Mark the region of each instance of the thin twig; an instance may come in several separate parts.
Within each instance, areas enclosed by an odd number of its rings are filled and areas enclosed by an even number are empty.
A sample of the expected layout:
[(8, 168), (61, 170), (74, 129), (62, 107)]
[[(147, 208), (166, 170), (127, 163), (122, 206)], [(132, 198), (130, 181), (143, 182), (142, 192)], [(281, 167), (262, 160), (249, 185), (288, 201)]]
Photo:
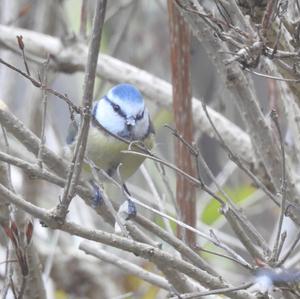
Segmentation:
[[(8, 154), (9, 156), (10, 152), (10, 148), (8, 139), (6, 130), (1, 124), (1, 127), (3, 135), (5, 146), (5, 150), (7, 155)], [(7, 163), (7, 165), (8, 175), (7, 173), (9, 184), (11, 186), (9, 186), (12, 191), (13, 189), (12, 179), (11, 172), (11, 167), (10, 163)]]
[(27, 283), (27, 276), (22, 275), (22, 280), (21, 285), (17, 299), (21, 299), (23, 298)]
[[(193, 250), (182, 241), (175, 236), (171, 235), (160, 227), (159, 225), (155, 224), (155, 222), (144, 217), (138, 214), (133, 220), (134, 221), (143, 227), (143, 228), (157, 236), (172, 246), (186, 259), (192, 262), (196, 266), (202, 269), (215, 276), (219, 276), (219, 274), (200, 256)], [(244, 266), (243, 262), (239, 263)]]
[(5, 263), (5, 272), (4, 270), (5, 279), (3, 282), (3, 283), (0, 295), (1, 295), (1, 299), (6, 299), (7, 297), (8, 290), (9, 290), (12, 273), (12, 268), (10, 263), (14, 263), (18, 261), (16, 259), (12, 260), (9, 260), (10, 252), (11, 254), (10, 248), (11, 244), (9, 243), (8, 243), (6, 251), (6, 261), (2, 262)]
[(132, 298), (135, 294), (132, 292), (127, 292), (127, 293), (117, 296), (110, 298), (113, 299), (125, 299)]
[[(247, 218), (243, 215), (242, 211), (238, 211), (236, 206), (228, 195), (224, 192), (222, 188), (217, 185), (217, 187), (229, 203), (231, 209), (222, 208), (222, 209), (225, 216), (228, 220), (230, 224), (246, 248), (252, 255), (253, 257), (261, 255), (260, 253), (256, 248), (253, 243), (254, 240), (264, 251), (266, 255), (269, 251), (269, 249), (266, 245), (266, 241)], [(223, 149), (227, 151), (231, 160), (243, 169), (243, 165), (239, 158), (233, 154), (229, 147), (225, 143), (221, 135), (217, 129), (212, 121), (208, 112), (205, 104), (203, 104), (203, 108), (208, 119), (216, 134)], [(212, 173), (203, 158), (201, 161), (205, 168), (207, 169), (208, 173), (214, 182), (217, 183)], [(245, 168), (247, 171), (249, 170)], [(201, 158), (201, 156), (198, 157)]]
[(277, 110), (272, 110), (271, 113), (271, 118), (274, 122), (278, 137), (280, 145), (281, 152), (282, 158), (281, 156), (282, 162), (282, 175), (281, 196), (281, 208), (279, 221), (278, 225), (278, 229), (274, 246), (272, 260), (275, 262), (277, 262), (281, 251), (279, 245), (281, 237), (281, 233), (283, 224), (284, 216), (286, 211), (287, 191), (286, 169), (285, 155), (284, 142), (283, 140), (281, 131), (278, 120), (278, 115), (276, 111)]
[(99, 246), (96, 247), (86, 242), (82, 242), (78, 248), (82, 250), (86, 253), (104, 261), (116, 266), (121, 269), (144, 280), (149, 283), (164, 289), (170, 291), (172, 290), (171, 286), (166, 279), (160, 276), (145, 270), (142, 268), (112, 253), (110, 253), (106, 250), (102, 250)]
[(88, 14), (89, 0), (82, 0), (81, 9), (80, 22), (80, 26), (79, 33), (84, 40), (87, 36), (87, 20)]
[(276, 80), (281, 81), (295, 83), (299, 83), (300, 81), (300, 79), (296, 79), (284, 78), (274, 76), (266, 74), (261, 73), (251, 70), (247, 68), (243, 68), (245, 71), (260, 77), (262, 77)]
[[(212, 290), (210, 291), (194, 293), (186, 294), (182, 294), (180, 295), (181, 299), (199, 299), (205, 296), (220, 294), (228, 294), (235, 291), (240, 290), (246, 289), (250, 287), (255, 283), (252, 282), (248, 282), (250, 283), (245, 283), (239, 286), (235, 287), (225, 288)], [(177, 299), (177, 297), (171, 297), (171, 299)]]
[(278, 251), (277, 249), (278, 255), (276, 257), (277, 262), (278, 261), (281, 251), (282, 253), (283, 246), (286, 240), (287, 236), (287, 231), (285, 231), (281, 233), (280, 236), (278, 247)]
[[(180, 0), (175, 0), (176, 4), (182, 9), (186, 11), (191, 13), (196, 14), (202, 18), (219, 36), (221, 34), (220, 30), (215, 29), (221, 27), (221, 28), (229, 26), (229, 28), (234, 30), (235, 31), (239, 34), (245, 37), (249, 37), (248, 34), (249, 33), (244, 32), (238, 28), (227, 23), (219, 19), (214, 17), (213, 14), (209, 13), (204, 13), (199, 10), (189, 7), (188, 7), (180, 2)], [(219, 27), (214, 27), (213, 24), (217, 24), (218, 26)]]
[[(165, 213), (165, 210), (162, 198), (161, 198), (159, 193), (149, 173), (144, 165), (141, 165), (140, 169), (146, 181), (148, 186), (149, 186), (154, 198), (157, 202), (157, 207), (158, 205), (159, 210)], [(171, 226), (170, 222), (163, 218), (165, 227), (167, 230), (169, 234), (173, 235), (174, 233)]]
[(234, 24), (233, 23), (232, 19), (230, 15), (226, 9), (226, 8), (222, 3), (220, 0), (214, 0), (215, 4), (216, 5), (219, 12), (221, 16), (222, 16), (228, 27), (231, 27), (229, 26)]
[(279, 267), (283, 265), (293, 252), (300, 240), (300, 232), (299, 230), (295, 239), (290, 247), (282, 258), (281, 258), (276, 265), (276, 267)]
[(159, 163), (155, 163), (155, 166), (161, 177), (168, 194), (171, 202), (177, 214), (179, 214), (179, 210), (177, 205), (175, 195), (172, 188), (170, 183), (170, 179), (166, 174), (166, 173), (165, 169), (163, 165)]
[(228, 154), (230, 159), (242, 170), (251, 178), (258, 187), (262, 189), (267, 196), (278, 206), (281, 205), (276, 197), (276, 196), (271, 193), (264, 184), (260, 181), (258, 177), (256, 176), (245, 166), (244, 165), (239, 157), (231, 151), (231, 150), (226, 144), (224, 140), (215, 126), (212, 120), (205, 104), (203, 103), (202, 105), (206, 115), (214, 131), (217, 136), (221, 146)]
[[(197, 185), (200, 187), (202, 187), (202, 182), (201, 182), (196, 178), (188, 174), (171, 163), (164, 160), (152, 154), (148, 154), (131, 150), (125, 150), (121, 152), (123, 153), (141, 156), (152, 160), (162, 164), (173, 170), (178, 173), (182, 175), (196, 185)], [(224, 202), (223, 201), (219, 196), (217, 200), (219, 200), (220, 202)]]
[(171, 163), (164, 160), (152, 154), (147, 154), (131, 150), (125, 150), (121, 152), (123, 153), (141, 156), (152, 160), (160, 163), (175, 171), (177, 173), (183, 176), (197, 186), (198, 186), (213, 197), (214, 198), (222, 205), (223, 201), (224, 202), (222, 198), (215, 193), (207, 186), (201, 181), (194, 177), (188, 174)]
[(77, 113), (82, 113), (80, 108), (73, 103), (68, 97), (67, 95), (64, 95), (53, 89), (46, 86), (41, 83), (43, 82), (38, 81), (31, 76), (30, 76), (16, 67), (0, 58), (0, 63), (4, 65), (18, 73), (29, 80), (35, 87), (39, 88), (48, 92), (65, 101), (70, 108)]
[[(43, 163), (42, 158), (46, 140), (45, 134), (46, 124), (47, 110), (47, 106), (48, 100), (47, 91), (43, 89), (42, 92), (42, 99), (43, 97), (42, 106), (42, 126), (40, 140), (40, 145), (37, 157), (38, 163), (38, 164), (41, 168), (43, 167)], [(47, 73), (49, 61), (49, 55), (48, 57), (44, 64), (43, 65), (43, 69), (42, 74), (43, 72), (42, 80), (44, 85), (47, 86)]]
[(18, 299), (17, 291), (16, 291), (14, 282), (11, 276), (10, 280), (10, 284), (11, 288), (14, 298), (14, 299)]
[(86, 147), (91, 116), (90, 111), (92, 106), (94, 85), (96, 73), (96, 69), (99, 51), (106, 7), (106, 0), (98, 0), (95, 7), (95, 15), (93, 23), (92, 37), (90, 43), (84, 84), (83, 101), (83, 112), (80, 130), (78, 134), (78, 138), (75, 147), (74, 154), (68, 174), (67, 183), (64, 190), (61, 202), (57, 207), (56, 211), (54, 212), (55, 216), (63, 220), (67, 214), (68, 208), (75, 193), (75, 188), (79, 180)]
[(101, 194), (101, 198), (104, 202), (107, 207), (109, 212), (114, 216), (115, 221), (119, 226), (123, 235), (124, 236), (128, 238), (130, 237), (130, 236), (124, 224), (124, 220), (122, 219), (121, 218), (115, 210), (113, 205), (110, 200), (105, 193), (103, 189), (104, 188), (100, 188), (101, 184), (100, 173), (105, 176), (106, 176), (108, 180), (110, 177), (106, 174), (105, 170), (101, 172), (101, 169), (98, 168), (93, 161), (89, 160), (84, 160), (87, 161), (88, 165), (92, 168), (92, 173), (94, 181), (95, 180), (98, 189)]
[[(164, 265), (170, 264), (173, 268), (200, 282), (206, 287), (213, 289), (228, 287), (230, 287), (228, 284), (187, 262), (152, 246), (125, 238), (99, 230), (90, 230), (76, 224), (67, 222), (61, 224), (49, 214), (49, 212), (44, 209), (38, 207), (11, 192), (11, 191), (0, 184), (0, 194), (6, 198), (6, 200), (12, 203), (40, 219), (52, 228), (58, 228), (73, 235), (76, 235), (86, 239), (102, 243), (134, 253), (144, 258), (148, 259), (157, 264)], [(236, 291), (233, 298), (238, 299), (253, 299), (256, 298), (248, 292), (242, 291)]]
[(270, 26), (270, 22), (274, 11), (274, 9), (276, 5), (278, 0), (268, 0), (268, 1), (263, 17), (261, 25), (262, 26), (261, 31), (261, 35), (264, 36), (265, 36), (266, 33)]
[[(251, 268), (250, 264), (248, 263), (240, 256), (225, 244), (220, 242), (216, 237), (217, 236), (212, 237), (205, 234), (193, 227), (175, 218), (155, 209), (145, 204), (139, 200), (133, 197), (129, 194), (126, 194), (127, 198), (128, 198), (138, 205), (158, 215), (174, 222), (178, 225), (194, 233), (195, 233), (200, 236), (213, 243), (214, 245), (223, 249), (233, 256), (238, 260), (246, 267)], [(114, 181), (115, 184), (121, 188), (121, 186), (118, 182)]]
[(29, 68), (26, 57), (24, 47), (25, 49), (25, 46), (23, 41), (23, 37), (24, 36), (21, 35), (17, 36), (17, 39), (20, 50), (21, 49), (23, 61), (25, 66), (26, 72), (28, 76), (31, 76)]
[(195, 249), (212, 255), (213, 255), (221, 257), (227, 259), (236, 263), (239, 265), (241, 265), (247, 269), (249, 270), (253, 270), (246, 267), (245, 266), (245, 265), (240, 263), (240, 260), (235, 258), (236, 257), (226, 255), (224, 254), (219, 253), (215, 251), (210, 250), (202, 248), (201, 246), (197, 246), (196, 244)]
[(225, 191), (220, 187), (215, 178), (212, 172), (205, 161), (200, 153), (198, 157), (206, 170), (209, 176), (216, 185), (218, 190), (224, 197), (229, 204), (229, 208), (224, 204), (221, 209), (221, 211), (236, 234), (246, 249), (250, 252), (253, 257), (256, 257), (260, 254), (253, 243), (255, 242), (258, 246), (262, 248), (266, 253), (269, 252), (269, 249), (266, 245), (267, 243), (261, 235), (256, 229), (253, 225), (246, 217), (241, 209), (239, 209), (233, 201)]
[(300, 14), (300, 5), (299, 0), (296, 0), (296, 4), (299, 12)]
[[(44, 59), (44, 51), (36, 51), (36, 49), (44, 49), (56, 60), (52, 60), (54, 69), (64, 73), (72, 73), (84, 70), (86, 58), (87, 47), (81, 43), (75, 45), (79, 51), (72, 51), (73, 48), (65, 47), (61, 40), (47, 35), (26, 30), (19, 28), (8, 27), (0, 25), (0, 39), (4, 44), (8, 44), (11, 51), (19, 52), (14, 48), (15, 40), (10, 37), (20, 33), (26, 38), (30, 38), (31, 44), (27, 44), (27, 53), (31, 53), (31, 59), (35, 62), (39, 62)], [(172, 100), (171, 85), (165, 81), (145, 71), (106, 55), (100, 54), (101, 67), (97, 68), (97, 75), (103, 79), (113, 82), (128, 82), (137, 86), (144, 96), (150, 99), (160, 107), (165, 107), (170, 105)], [(228, 144), (233, 144), (237, 151), (245, 156), (245, 159), (250, 163), (254, 160), (253, 149), (251, 145), (249, 135), (242, 130), (237, 126), (219, 113), (209, 108), (212, 119), (219, 124), (220, 130)], [(200, 127), (211, 136), (212, 131), (204, 115), (200, 100), (193, 97), (192, 105), (195, 112), (194, 117), (195, 127)]]
[[(222, 248), (238, 260), (239, 260), (241, 264), (249, 269), (251, 269), (251, 265), (249, 264), (240, 256), (234, 251), (218, 239), (214, 233), (212, 237), (205, 234), (185, 223), (175, 218), (153, 208), (133, 197), (124, 190), (125, 192), (124, 193), (128, 199), (132, 200), (133, 202), (142, 207), (158, 215), (174, 222), (178, 225), (197, 234), (202, 237), (211, 242), (216, 246)], [(120, 188), (123, 189), (121, 184), (111, 177), (109, 177), (112, 183), (113, 183)]]
[(273, 46), (273, 52), (271, 54), (271, 58), (270, 56), (271, 60), (273, 58), (275, 53), (277, 52), (278, 48), (279, 41), (281, 36), (282, 30), (282, 20), (280, 17), (279, 27), (276, 37), (276, 39)]

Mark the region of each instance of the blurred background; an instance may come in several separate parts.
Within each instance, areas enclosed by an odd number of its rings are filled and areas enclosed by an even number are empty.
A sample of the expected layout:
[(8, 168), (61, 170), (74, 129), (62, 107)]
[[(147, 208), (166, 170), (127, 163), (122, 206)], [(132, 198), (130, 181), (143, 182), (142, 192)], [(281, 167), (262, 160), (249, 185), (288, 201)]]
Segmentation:
[[(165, 298), (166, 292), (150, 285), (110, 264), (86, 255), (78, 250), (79, 238), (69, 236), (61, 232), (44, 229), (36, 222), (34, 240), (40, 260), (48, 298), (58, 299), (71, 298), (144, 298)], [(108, 1), (104, 30), (102, 35), (101, 52), (110, 55), (155, 75), (169, 82), (171, 80), (168, 18), (166, 1), (160, 0), (147, 1), (131, 0)], [(0, 0), (0, 24), (8, 26), (20, 27), (58, 37), (66, 44), (75, 39), (83, 39), (87, 37), (79, 35), (81, 0), (54, 0), (50, 1), (30, 0)], [(265, 204), (262, 192), (255, 189), (223, 152), (215, 141), (202, 132), (200, 128), (195, 128), (195, 143), (199, 148), (211, 170), (235, 201), (240, 203), (255, 222), (264, 236), (270, 238), (268, 227), (274, 225), (274, 211)], [(193, 96), (200, 99), (244, 129), (241, 118), (225, 88), (218, 79), (217, 73), (201, 45), (196, 39), (192, 37), (191, 62)], [(42, 110), (42, 93), (23, 77), (0, 64), (0, 99), (4, 101), (12, 112), (40, 137), (41, 132)], [(143, 168), (130, 179), (129, 188), (145, 202), (151, 205), (153, 194), (153, 188), (149, 187), (149, 176), (157, 191), (161, 195), (165, 211), (171, 215), (176, 215), (172, 201), (175, 196), (176, 175), (168, 169), (163, 178), (157, 166), (151, 161), (146, 161)], [(46, 208), (55, 207), (62, 189), (42, 181), (29, 178), (12, 166), (12, 179), (15, 189), (28, 200)], [(70, 118), (69, 108), (61, 100), (49, 94), (46, 124), (46, 146), (61, 154)], [(197, 194), (197, 216), (198, 226), (208, 231), (211, 226), (232, 246), (249, 258), (226, 224), (219, 212), (219, 205), (200, 190)], [(156, 143), (154, 151), (160, 156), (174, 163), (174, 138), (164, 124), (172, 124), (172, 110), (160, 107), (146, 99), (156, 128)], [(48, 85), (69, 97), (74, 103), (79, 104), (82, 96), (84, 73), (64, 74), (51, 70), (48, 74)], [(99, 217), (78, 198), (72, 202), (69, 218), (88, 227), (99, 227), (112, 231)], [(234, 273), (235, 265), (222, 258), (209, 255), (204, 255), (231, 282), (239, 282), (243, 276), (242, 272)], [(23, 59), (19, 53), (13, 53), (0, 42), (0, 57), (23, 70)], [(262, 110), (268, 113), (266, 80), (254, 80)], [(10, 139), (10, 149), (13, 154), (28, 161), (35, 160), (15, 139)], [(156, 271), (151, 264), (137, 257), (104, 246), (104, 248), (132, 261), (149, 270)], [(110, 87), (111, 83), (97, 78), (95, 88), (95, 98), (99, 99)], [(1, 230), (0, 261), (5, 260), (7, 240)], [(88, 20), (88, 30), (90, 29), (94, 6), (93, 1), (89, 1)], [(36, 76), (42, 66), (30, 63), (30, 72)], [(0, 266), (0, 279), (4, 278), (5, 264)], [(207, 248), (212, 248), (202, 240), (198, 243)], [(150, 215), (158, 224), (163, 221)], [(211, 180), (207, 175), (205, 179), (210, 186)]]

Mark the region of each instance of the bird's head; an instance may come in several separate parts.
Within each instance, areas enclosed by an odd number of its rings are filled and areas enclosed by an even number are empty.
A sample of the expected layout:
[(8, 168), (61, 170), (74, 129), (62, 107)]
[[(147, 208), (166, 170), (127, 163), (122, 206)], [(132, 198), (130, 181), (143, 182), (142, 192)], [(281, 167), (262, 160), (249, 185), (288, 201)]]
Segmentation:
[(93, 109), (93, 115), (99, 123), (109, 131), (117, 135), (130, 140), (136, 140), (143, 139), (152, 129), (148, 111), (145, 105), (143, 97), (137, 88), (130, 84), (119, 84), (110, 89), (106, 95), (99, 101), (95, 102)]

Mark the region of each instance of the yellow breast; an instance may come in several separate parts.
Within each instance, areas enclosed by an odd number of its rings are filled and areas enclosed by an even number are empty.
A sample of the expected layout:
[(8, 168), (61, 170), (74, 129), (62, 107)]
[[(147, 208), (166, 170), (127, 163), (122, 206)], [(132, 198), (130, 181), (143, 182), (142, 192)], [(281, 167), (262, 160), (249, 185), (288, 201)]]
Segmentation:
[[(111, 175), (115, 172), (119, 165), (120, 165), (119, 169), (122, 179), (125, 180), (129, 177), (134, 174), (134, 173), (142, 163), (144, 161), (144, 157), (138, 156), (121, 152), (128, 149), (129, 145), (105, 133), (94, 127), (90, 127), (86, 152), (87, 157), (93, 161), (98, 167), (106, 172)], [(152, 148), (153, 144), (153, 138), (152, 134), (148, 134), (150, 135), (143, 141), (147, 148)], [(132, 150), (138, 150), (133, 145)], [(85, 172), (88, 167), (84, 167)]]

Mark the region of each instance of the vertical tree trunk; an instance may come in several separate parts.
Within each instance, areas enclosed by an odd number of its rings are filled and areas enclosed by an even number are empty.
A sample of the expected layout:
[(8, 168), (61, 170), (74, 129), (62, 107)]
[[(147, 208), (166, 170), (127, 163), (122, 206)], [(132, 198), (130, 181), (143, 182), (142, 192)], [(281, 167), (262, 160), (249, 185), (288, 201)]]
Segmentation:
[[(191, 100), (190, 69), (190, 32), (187, 25), (181, 16), (173, 0), (168, 0), (169, 23), (170, 33), (172, 80), (173, 90), (173, 107), (176, 129), (183, 137), (187, 142), (192, 143), (193, 137), (192, 107)], [(192, 226), (195, 226), (195, 187), (183, 177), (178, 174), (177, 178), (176, 195), (177, 203), (180, 213), (181, 220)], [(178, 140), (176, 140), (175, 147), (175, 156), (177, 166), (193, 176), (195, 175), (195, 169), (192, 156), (186, 146)], [(180, 238), (186, 241), (190, 245), (194, 243), (194, 236), (190, 231), (186, 231), (177, 226), (177, 233)]]

